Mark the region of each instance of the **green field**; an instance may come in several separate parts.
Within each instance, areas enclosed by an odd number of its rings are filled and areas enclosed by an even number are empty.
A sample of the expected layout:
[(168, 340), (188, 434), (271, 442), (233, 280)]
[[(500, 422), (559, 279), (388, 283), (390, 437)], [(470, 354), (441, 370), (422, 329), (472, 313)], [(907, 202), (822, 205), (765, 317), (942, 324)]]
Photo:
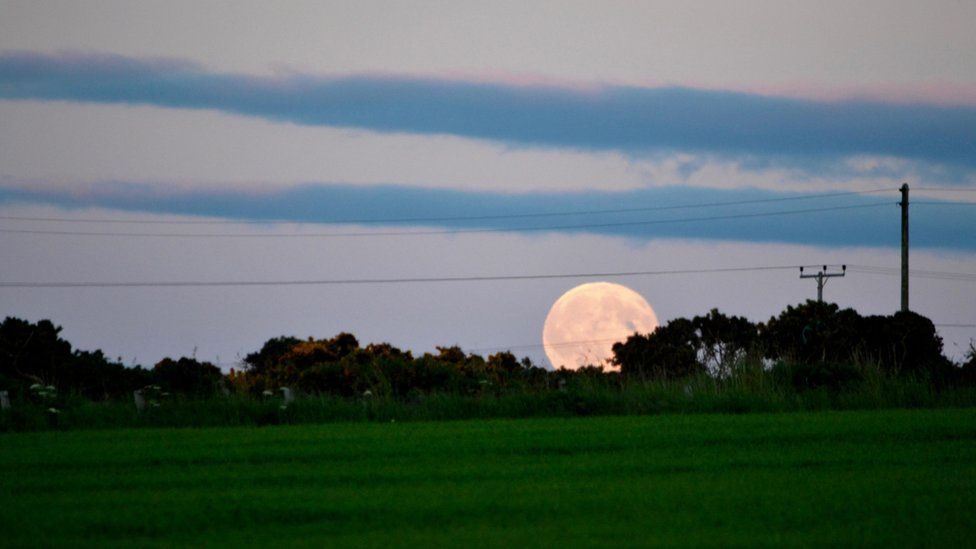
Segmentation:
[(727, 415), (678, 415), (409, 423), (368, 423), (238, 428), (115, 430), (0, 434), (0, 546), (72, 545), (272, 544), (541, 546), (570, 545), (971, 545), (976, 539), (976, 409), (945, 409), (936, 410)]

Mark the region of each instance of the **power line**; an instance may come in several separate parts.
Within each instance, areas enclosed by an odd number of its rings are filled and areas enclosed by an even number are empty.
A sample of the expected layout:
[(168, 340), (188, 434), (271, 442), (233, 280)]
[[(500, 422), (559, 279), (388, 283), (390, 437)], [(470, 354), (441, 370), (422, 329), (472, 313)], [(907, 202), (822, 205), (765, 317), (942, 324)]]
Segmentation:
[[(954, 272), (923, 270), (911, 270), (909, 275), (919, 278), (926, 278), (947, 280), (970, 281), (976, 281), (976, 273)], [(870, 274), (890, 276), (900, 276), (901, 272), (899, 268), (861, 265), (847, 265), (851, 271), (858, 272), (865, 274)]]
[(976, 202), (957, 202), (935, 201), (912, 201), (911, 205), (941, 206), (976, 206)]
[(151, 287), (238, 287), (261, 286), (311, 286), (334, 285), (383, 284), (502, 281), (555, 279), (580, 278), (680, 275), (764, 271), (796, 269), (796, 266), (757, 266), (724, 268), (617, 272), (601, 272), (488, 276), (357, 279), (289, 280), (265, 281), (172, 281), (128, 282), (0, 282), (0, 288), (128, 288)]
[(75, 223), (89, 223), (156, 225), (198, 225), (306, 223), (325, 224), (360, 224), (383, 223), (438, 222), (469, 220), (473, 221), (543, 217), (646, 212), (769, 203), (828, 198), (886, 192), (894, 192), (895, 189), (879, 188), (870, 190), (827, 193), (773, 198), (643, 207), (552, 212), (536, 212), (528, 213), (461, 216), (342, 219), (306, 221), (281, 219), (263, 219), (247, 218), (236, 220), (156, 220), (111, 218), (103, 219), (0, 215), (0, 220)]
[(914, 187), (913, 190), (920, 191), (947, 192), (976, 192), (976, 188), (965, 188), (943, 187)]
[(514, 232), (536, 232), (655, 225), (673, 223), (701, 222), (794, 215), (811, 213), (872, 208), (893, 205), (887, 201), (879, 203), (754, 213), (642, 221), (544, 226), (414, 231), (393, 231), (330, 233), (283, 233), (261, 234), (219, 233), (150, 233), (42, 230), (22, 229), (0, 229), (0, 233), (69, 236), (171, 238), (330, 238), (396, 236), (422, 236), (485, 233)]

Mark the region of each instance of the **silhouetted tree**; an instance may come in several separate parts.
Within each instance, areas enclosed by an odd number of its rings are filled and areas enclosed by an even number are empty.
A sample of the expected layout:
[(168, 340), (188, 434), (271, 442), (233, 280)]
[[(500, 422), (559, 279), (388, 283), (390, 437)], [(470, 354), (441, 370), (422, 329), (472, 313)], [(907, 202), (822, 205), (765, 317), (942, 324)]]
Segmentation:
[(862, 338), (861, 349), (867, 359), (875, 361), (883, 368), (892, 373), (916, 375), (921, 375), (945, 381), (955, 373), (950, 361), (943, 356), (943, 342), (931, 320), (914, 312), (899, 312), (889, 316), (871, 316), (863, 318), (859, 332)]
[(726, 315), (713, 308), (707, 315), (695, 317), (692, 322), (697, 334), (698, 360), (706, 370), (720, 377), (728, 377), (732, 372), (733, 368), (758, 341), (758, 327), (743, 317)]
[(465, 354), (461, 348), (457, 346), (443, 347), (438, 347), (437, 348), (438, 354), (434, 357), (440, 361), (460, 365), (464, 364), (467, 358)]
[(67, 385), (72, 390), (92, 399), (100, 400), (114, 398), (129, 398), (132, 391), (150, 383), (151, 377), (151, 372), (141, 367), (126, 367), (122, 363), (108, 360), (99, 349), (91, 352), (74, 350), (73, 355), (74, 359), (70, 371), (70, 380)]
[(243, 361), (249, 370), (258, 374), (263, 374), (275, 367), (278, 363), (282, 356), (289, 352), (295, 345), (302, 341), (292, 336), (281, 336), (267, 340), (258, 352), (247, 354)]
[(827, 370), (840, 372), (843, 368), (835, 365), (874, 364), (887, 373), (922, 376), (941, 383), (950, 380), (956, 373), (951, 363), (943, 354), (943, 343), (930, 319), (913, 312), (899, 312), (889, 316), (877, 315), (862, 317), (853, 309), (841, 309), (835, 304), (810, 301), (804, 304), (789, 308), (760, 327), (760, 335), (767, 358), (808, 365), (819, 364), (833, 364)]
[(174, 393), (196, 396), (208, 396), (214, 394), (222, 377), (220, 370), (214, 365), (208, 362), (200, 362), (192, 358), (181, 357), (177, 360), (165, 358), (156, 364), (152, 371), (153, 379), (162, 387)]
[(44, 319), (35, 323), (8, 316), (0, 326), (0, 383), (6, 389), (22, 393), (30, 384), (55, 385), (61, 393), (78, 393), (92, 399), (102, 399), (123, 396), (134, 388), (143, 386), (148, 378), (147, 372), (141, 368), (128, 368), (119, 362), (110, 361), (98, 350), (92, 352), (73, 350), (71, 344), (60, 337), (61, 328)]
[(860, 342), (859, 329), (860, 316), (853, 309), (841, 309), (835, 304), (810, 300), (798, 306), (789, 306), (777, 317), (773, 317), (765, 324), (759, 326), (759, 332), (766, 354), (769, 358), (801, 363), (840, 362), (850, 361), (852, 350), (857, 349)]
[(644, 379), (667, 379), (680, 378), (700, 373), (705, 370), (698, 361), (698, 357), (701, 341), (694, 324), (691, 320), (679, 318), (673, 320), (649, 334), (635, 334), (622, 343), (615, 343), (612, 348), (614, 355), (610, 362), (621, 367), (621, 373), (626, 376)]
[(48, 320), (41, 320), (35, 324), (18, 318), (8, 317), (0, 327), (0, 374), (13, 380), (24, 382), (47, 384), (58, 384), (72, 362), (72, 345), (59, 337), (62, 328), (54, 325)]
[(351, 334), (343, 332), (327, 340), (316, 340), (311, 338), (307, 341), (303, 341), (293, 345), (289, 351), (282, 355), (278, 362), (278, 366), (285, 365), (293, 366), (297, 371), (301, 371), (315, 364), (327, 362), (336, 362), (359, 348), (358, 340)]
[(972, 340), (969, 345), (969, 349), (965, 358), (966, 358), (959, 371), (959, 381), (964, 384), (971, 385), (976, 385), (976, 345)]

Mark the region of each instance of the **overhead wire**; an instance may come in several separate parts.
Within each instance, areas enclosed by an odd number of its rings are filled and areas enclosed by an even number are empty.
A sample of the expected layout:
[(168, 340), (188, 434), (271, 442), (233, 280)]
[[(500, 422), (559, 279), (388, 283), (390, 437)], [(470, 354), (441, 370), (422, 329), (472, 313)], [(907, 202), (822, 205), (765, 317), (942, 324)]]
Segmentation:
[[(735, 273), (798, 269), (797, 265), (770, 265), (762, 266), (701, 269), (685, 269), (634, 271), (620, 271), (474, 276), (439, 277), (367, 278), (291, 280), (169, 281), (106, 281), (0, 282), (1, 289), (108, 288), (148, 288), (227, 287), (284, 286), (373, 285), (431, 283), (452, 283), (587, 278), (617, 278), (637, 276), (656, 276)], [(912, 277), (971, 282), (976, 282), (976, 273), (947, 272), (943, 271), (911, 270)], [(899, 268), (863, 265), (847, 265), (848, 271), (874, 275), (895, 276), (901, 275)]]
[(517, 227), (504, 227), (410, 231), (333, 232), (303, 233), (154, 233), (50, 230), (28, 229), (0, 229), (0, 233), (69, 236), (120, 237), (147, 238), (333, 238), (395, 236), (421, 236), (513, 232), (539, 232), (618, 227), (648, 226), (675, 223), (683, 223), (770, 217), (848, 210), (873, 208), (895, 204), (890, 202), (815, 208), (805, 209), (695, 217), (606, 223), (595, 223), (543, 226)]
[[(0, 288), (62, 288), (175, 287), (292, 286), (461, 282), (607, 277), (646, 276), (675, 274), (720, 273), (797, 268), (793, 266), (767, 266), (734, 268), (615, 272), (571, 273), (524, 275), (355, 279), (242, 281), (63, 282), (0, 282)], [(198, 233), (120, 233), (0, 229), (1, 233), (84, 236), (131, 237), (216, 238), (343, 237), (372, 236), (396, 236), (561, 230), (634, 226), (794, 215), (818, 212), (869, 208), (890, 205), (889, 201), (878, 203), (778, 211), (625, 222), (534, 227), (517, 227), (414, 231), (382, 231), (347, 233), (278, 233), (274, 234)], [(864, 194), (896, 190), (887, 188), (858, 191), (763, 199), (632, 208), (476, 216), (369, 219), (335, 221), (332, 223), (389, 223), (503, 219), (613, 213), (627, 213), (779, 202)], [(258, 220), (224, 220), (220, 221), (93, 219), (15, 216), (0, 216), (0, 220), (98, 223), (179, 224), (183, 225), (296, 223), (292, 221)], [(976, 273), (913, 270), (909, 273), (914, 277), (961, 281), (976, 281)], [(863, 265), (848, 265), (853, 272), (890, 276), (901, 275), (898, 268)], [(976, 189), (920, 187), (915, 190), (958, 192), (976, 192)], [(917, 201), (912, 204), (973, 205), (968, 203)], [(944, 325), (966, 327), (968, 325)]]
[(976, 202), (957, 202), (935, 201), (912, 201), (909, 205), (944, 206), (976, 206)]
[(773, 198), (699, 203), (625, 208), (506, 214), (455, 216), (382, 218), (363, 218), (316, 220), (260, 219), (248, 218), (244, 219), (200, 220), (157, 220), (112, 218), (94, 219), (89, 218), (43, 217), (0, 215), (0, 220), (98, 224), (181, 225), (268, 224), (300, 224), (304, 223), (329, 224), (409, 223), (414, 222), (481, 221), (486, 220), (565, 216), (647, 212), (757, 204), (819, 199), (897, 191), (891, 188), (877, 188), (868, 190), (813, 194)]
[(946, 187), (916, 187), (911, 189), (913, 191), (941, 192), (976, 192), (976, 188), (968, 188)]
[(373, 278), (302, 280), (230, 281), (189, 281), (107, 282), (0, 282), (0, 288), (128, 288), (151, 287), (239, 287), (262, 286), (310, 286), (378, 284), (438, 283), (558, 279), (577, 278), (608, 278), (638, 276), (654, 276), (746, 272), (797, 269), (792, 265), (733, 267), (727, 268), (638, 271), (595, 272), (483, 276), (388, 278)]
[[(643, 276), (722, 273), (795, 269), (794, 265), (671, 270), (482, 276), (298, 280), (233, 281), (74, 282), (0, 282), (0, 288), (93, 288), (303, 286), (381, 284), (437, 283)], [(870, 190), (749, 200), (628, 208), (465, 216), (344, 219), (321, 221), (303, 221), (272, 219), (206, 220), (173, 220), (99, 219), (19, 216), (0, 216), (0, 220), (45, 222), (162, 225), (302, 224), (306, 223), (353, 224), (472, 221), (645, 212), (783, 202), (865, 194), (898, 190), (885, 188)], [(829, 211), (860, 209), (891, 205), (890, 201), (878, 203), (768, 212), (626, 222), (553, 226), (464, 229), (429, 231), (392, 231), (341, 233), (215, 234), (185, 233), (122, 233), (0, 229), (1, 233), (82, 236), (185, 238), (252, 238), (397, 236), (566, 230), (713, 221), (791, 215)], [(486, 347), (468, 350), (474, 352), (582, 345), (604, 343), (619, 339), (607, 339), (556, 342), (558, 343)], [(976, 282), (976, 273), (912, 270), (913, 277)], [(848, 265), (851, 271), (877, 275), (900, 276), (899, 268), (863, 265)], [(976, 192), (976, 189), (918, 187), (912, 190), (942, 192)], [(929, 205), (970, 206), (976, 203), (915, 201), (911, 204)], [(976, 324), (936, 323), (937, 327), (962, 328), (976, 328)]]
[[(910, 269), (908, 275), (918, 278), (926, 278), (946, 280), (969, 281), (976, 282), (976, 273), (938, 271), (928, 270)], [(900, 276), (901, 272), (900, 268), (865, 265), (856, 265), (848, 264), (847, 267), (849, 271), (867, 274), (890, 276)]]

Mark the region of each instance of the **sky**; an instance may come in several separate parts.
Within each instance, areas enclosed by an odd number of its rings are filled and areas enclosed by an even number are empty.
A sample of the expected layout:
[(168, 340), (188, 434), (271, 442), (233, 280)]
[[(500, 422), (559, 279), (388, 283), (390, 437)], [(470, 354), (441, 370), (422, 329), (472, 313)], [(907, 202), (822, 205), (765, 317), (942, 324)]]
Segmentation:
[[(577, 284), (602, 280), (623, 283), (645, 296), (663, 321), (714, 309), (760, 321), (817, 294), (814, 282), (798, 278), (798, 265), (849, 265), (847, 276), (830, 280), (825, 297), (866, 314), (890, 314), (899, 308), (900, 215), (898, 187), (907, 182), (911, 189), (911, 307), (936, 321), (950, 357), (962, 357), (976, 330), (976, 34), (971, 32), (976, 6), (968, 2), (380, 2), (0, 2), (0, 314), (36, 320), (50, 317), (74, 345), (147, 367), (166, 356), (195, 356), (230, 368), (272, 336), (327, 337), (348, 330), (365, 342), (386, 342), (421, 353), (452, 344), (483, 354), (507, 349), (546, 365), (540, 342), (543, 322), (554, 300)], [(37, 282), (82, 284), (71, 287), (36, 287)]]

